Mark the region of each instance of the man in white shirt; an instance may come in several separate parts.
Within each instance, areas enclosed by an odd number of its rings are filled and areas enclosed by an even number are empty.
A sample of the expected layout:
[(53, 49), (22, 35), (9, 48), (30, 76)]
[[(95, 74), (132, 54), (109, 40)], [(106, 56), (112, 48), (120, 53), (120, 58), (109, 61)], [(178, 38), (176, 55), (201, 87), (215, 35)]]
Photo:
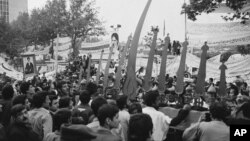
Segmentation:
[(153, 132), (152, 137), (154, 141), (161, 141), (166, 139), (166, 136), (169, 128), (169, 124), (171, 120), (172, 119), (165, 115), (164, 114), (164, 113), (157, 111), (156, 108), (159, 104), (160, 100), (159, 93), (158, 91), (154, 91), (150, 90), (152, 91), (147, 92), (144, 98), (144, 102), (146, 106), (142, 111), (147, 114), (152, 118), (153, 124)]

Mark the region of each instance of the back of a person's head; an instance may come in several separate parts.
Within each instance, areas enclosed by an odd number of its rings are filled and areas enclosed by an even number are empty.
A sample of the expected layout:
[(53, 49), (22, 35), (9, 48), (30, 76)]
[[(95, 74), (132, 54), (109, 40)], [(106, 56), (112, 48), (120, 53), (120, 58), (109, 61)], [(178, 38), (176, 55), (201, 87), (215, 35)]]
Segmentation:
[(98, 86), (94, 83), (93, 82), (89, 82), (88, 84), (87, 82), (86, 90), (89, 91), (90, 95), (94, 95), (97, 91)]
[(243, 116), (249, 119), (250, 119), (250, 102), (246, 102), (248, 103), (244, 103), (241, 108), (243, 113)]
[(98, 116), (97, 116), (101, 126), (104, 126), (105, 124), (106, 118), (110, 118), (112, 121), (113, 119), (119, 111), (118, 107), (117, 107), (113, 105), (107, 104), (105, 104), (101, 106), (98, 111)]
[(34, 95), (32, 101), (32, 105), (36, 108), (40, 108), (44, 105), (42, 104), (45, 103), (46, 99), (47, 94), (48, 96), (48, 92), (44, 91), (40, 92), (39, 92)]
[(149, 137), (150, 139), (150, 134), (152, 134), (153, 129), (153, 125), (152, 120), (150, 116), (146, 114), (138, 114), (131, 116), (131, 117), (129, 121), (128, 132), (128, 140), (131, 141), (146, 141)]
[(12, 106), (11, 111), (11, 113), (10, 113), (13, 118), (16, 118), (19, 114), (21, 112), (25, 109), (25, 106), (21, 104), (17, 104), (17, 105)]
[(131, 115), (132, 114), (138, 113), (142, 113), (142, 108), (140, 103), (133, 103), (129, 106), (128, 111)]
[(226, 104), (223, 102), (214, 102), (214, 104), (213, 102), (209, 108), (210, 113), (213, 119), (215, 119), (222, 120), (226, 118), (227, 115), (228, 117), (228, 110)]
[(60, 98), (59, 101), (59, 108), (68, 108), (70, 106), (71, 98), (67, 96), (64, 96)]
[(119, 109), (121, 110), (126, 107), (127, 107), (127, 99), (128, 99), (127, 95), (120, 95), (119, 97), (118, 95), (118, 99), (117, 97), (116, 103)]
[(76, 125), (78, 124), (63, 124), (61, 127), (61, 131), (60, 129), (61, 134), (60, 141), (91, 141), (91, 140), (96, 138), (97, 136), (97, 134), (92, 130), (88, 127), (84, 125), (80, 124)]
[(144, 99), (143, 97), (144, 101), (144, 103), (148, 106), (153, 106), (155, 103), (159, 95), (159, 92), (157, 91), (149, 91), (144, 95)]
[(20, 87), (20, 90), (22, 94), (26, 94), (29, 89), (30, 83), (26, 82), (23, 82)]
[(93, 100), (91, 103), (91, 107), (93, 111), (95, 116), (97, 117), (98, 111), (101, 106), (105, 104), (107, 104), (107, 100), (105, 98), (101, 97), (97, 97), (94, 99)]
[(13, 105), (20, 104), (25, 105), (25, 101), (27, 98), (27, 96), (25, 95), (19, 95), (15, 97), (14, 96), (13, 102), (12, 100)]
[(6, 84), (2, 90), (2, 95), (3, 99), (7, 100), (12, 99), (14, 94), (14, 90), (12, 86), (8, 84), (7, 85)]
[(91, 98), (89, 91), (84, 90), (86, 91), (81, 91), (80, 93), (80, 97), (79, 98), (81, 102), (81, 104), (88, 104)]
[(53, 121), (55, 129), (54, 127), (55, 130), (60, 130), (61, 125), (65, 123), (66, 124), (67, 122), (68, 124), (71, 117), (71, 115), (72, 115), (70, 110), (68, 109), (61, 109), (57, 111), (53, 117)]

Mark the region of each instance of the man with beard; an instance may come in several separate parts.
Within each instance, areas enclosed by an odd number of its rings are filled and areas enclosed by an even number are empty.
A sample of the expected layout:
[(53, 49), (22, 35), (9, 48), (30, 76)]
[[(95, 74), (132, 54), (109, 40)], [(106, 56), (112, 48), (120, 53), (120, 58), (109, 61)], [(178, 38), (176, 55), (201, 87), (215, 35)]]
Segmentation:
[(7, 132), (7, 135), (8, 141), (40, 141), (39, 136), (33, 131), (29, 122), (28, 117), (27, 111), (24, 105), (20, 104), (16, 104), (18, 105), (13, 106), (11, 110), (11, 114), (13, 122), (12, 123), (9, 128)]

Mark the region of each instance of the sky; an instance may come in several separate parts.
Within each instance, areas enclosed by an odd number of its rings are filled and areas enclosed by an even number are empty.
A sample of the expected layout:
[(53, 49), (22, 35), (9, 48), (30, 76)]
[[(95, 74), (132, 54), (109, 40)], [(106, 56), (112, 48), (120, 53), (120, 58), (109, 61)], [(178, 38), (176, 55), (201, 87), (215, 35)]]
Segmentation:
[[(121, 41), (126, 41), (128, 36), (132, 33), (133, 35), (138, 22), (142, 12), (148, 0), (96, 0), (95, 6), (100, 10), (98, 15), (101, 20), (104, 21), (104, 25), (109, 34), (103, 39), (108, 39), (114, 30), (110, 28), (111, 25), (115, 25), (120, 24), (122, 27), (118, 30), (119, 36)], [(151, 5), (145, 20), (141, 35), (141, 38), (146, 35), (147, 32), (151, 30), (151, 26), (158, 26), (160, 30), (157, 37), (163, 38), (163, 33), (164, 19), (165, 21), (165, 31), (170, 34), (171, 40), (175, 40), (184, 41), (184, 34), (185, 24), (184, 15), (181, 15), (181, 8), (185, 0), (152, 0)], [(198, 17), (197, 23), (214, 23), (223, 22), (223, 21), (218, 14), (212, 14), (208, 15), (204, 14)], [(28, 6), (29, 12), (34, 8), (42, 8), (45, 4), (47, 0), (28, 0)]]

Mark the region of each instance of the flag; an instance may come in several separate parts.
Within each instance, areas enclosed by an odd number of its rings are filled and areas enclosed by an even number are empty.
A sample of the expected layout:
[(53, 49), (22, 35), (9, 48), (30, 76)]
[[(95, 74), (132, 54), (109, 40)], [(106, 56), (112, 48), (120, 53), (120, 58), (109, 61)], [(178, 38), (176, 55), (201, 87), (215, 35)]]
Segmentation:
[(148, 91), (150, 88), (151, 77), (152, 75), (153, 61), (157, 59), (158, 58), (154, 59), (155, 50), (156, 46), (157, 35), (158, 31), (154, 31), (154, 33), (153, 42), (152, 42), (149, 54), (147, 65), (145, 77), (144, 81), (145, 80), (144, 86), (143, 86), (146, 91)]
[(127, 70), (127, 77), (124, 85), (123, 92), (126, 95), (128, 95), (128, 98), (135, 98), (136, 94), (137, 86), (135, 70), (136, 62), (137, 50), (140, 36), (143, 25), (149, 8), (152, 1), (153, 0), (148, 0), (147, 5), (146, 5), (138, 23), (133, 37), (133, 41), (132, 41), (129, 53), (129, 56)]

